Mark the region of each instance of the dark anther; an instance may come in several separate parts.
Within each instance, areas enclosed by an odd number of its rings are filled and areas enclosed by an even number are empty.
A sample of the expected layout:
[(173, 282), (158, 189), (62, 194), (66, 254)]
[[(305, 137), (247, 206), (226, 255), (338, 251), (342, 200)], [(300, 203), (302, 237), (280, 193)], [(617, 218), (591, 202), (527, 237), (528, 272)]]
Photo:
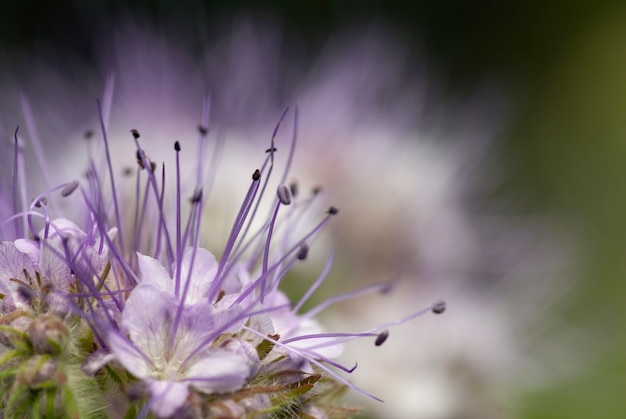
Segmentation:
[(152, 173), (154, 173), (156, 169), (156, 163), (151, 161), (150, 162), (150, 169)]
[(277, 148), (273, 147), (269, 148), (265, 150), (266, 153), (270, 153), (274, 152), (274, 154), (277, 150)]
[(299, 249), (297, 255), (297, 259), (300, 260), (304, 260), (308, 257), (309, 247), (307, 244), (302, 244)]
[(327, 213), (331, 215), (335, 215), (338, 214), (339, 210), (336, 207), (332, 206), (328, 209)]
[(79, 185), (79, 181), (73, 181), (64, 187), (61, 192), (62, 197), (66, 197), (70, 195), (77, 189)]
[(136, 156), (137, 162), (139, 166), (141, 169), (145, 169), (145, 166), (143, 162), (142, 156), (140, 150), (137, 150), (136, 152)]
[(384, 294), (388, 294), (393, 290), (395, 283), (393, 282), (389, 282), (382, 285), (384, 286), (381, 287), (379, 292), (384, 295)]
[(198, 185), (194, 190), (193, 194), (190, 200), (191, 203), (197, 203), (201, 201), (202, 200), (203, 192), (202, 186)]
[(204, 136), (206, 136), (207, 135), (209, 131), (207, 127), (200, 125), (199, 124), (198, 129), (199, 133)]
[(432, 306), (432, 309), (431, 309), (434, 314), (441, 314), (445, 312), (446, 308), (446, 304), (444, 301), (440, 300)]
[(272, 335), (267, 335), (267, 337), (275, 341), (278, 341), (280, 338), (280, 334), (274, 334)]
[(35, 203), (35, 207), (40, 208), (41, 208), (42, 204), (43, 206), (47, 205), (47, 199), (45, 196), (41, 198)]
[(290, 205), (291, 203), (291, 196), (290, 191), (288, 187), (284, 185), (280, 185), (277, 190), (277, 194), (280, 202), (284, 205)]
[(290, 183), (289, 187), (292, 197), (296, 197), (298, 193), (298, 185), (296, 181), (294, 181)]
[(130, 131), (134, 139), (136, 139), (140, 138), (140, 134), (139, 134), (138, 130), (134, 129), (131, 129)]
[(381, 346), (387, 339), (389, 335), (389, 334), (388, 330), (384, 330), (378, 335), (375, 341), (375, 345), (377, 346)]
[(180, 144), (179, 141), (176, 141), (174, 145), (174, 147), (175, 151), (180, 152), (181, 150)]
[(259, 180), (261, 175), (260, 176), (260, 172), (257, 168), (257, 171), (256, 169), (252, 176), (253, 181), (257, 181)]

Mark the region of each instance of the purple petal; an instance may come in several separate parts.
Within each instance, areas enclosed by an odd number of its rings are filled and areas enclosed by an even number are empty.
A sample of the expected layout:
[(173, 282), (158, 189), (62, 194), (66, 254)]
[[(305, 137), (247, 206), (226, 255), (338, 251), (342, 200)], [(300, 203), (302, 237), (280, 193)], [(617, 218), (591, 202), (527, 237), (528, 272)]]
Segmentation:
[(2, 242), (0, 245), (0, 292), (4, 294), (9, 294), (15, 290), (17, 286), (17, 282), (9, 281), (13, 278), (18, 279), (23, 282), (28, 283), (23, 271), (26, 270), (34, 277), (34, 267), (30, 258), (27, 254), (20, 252), (17, 248), (14, 243), (8, 242)]

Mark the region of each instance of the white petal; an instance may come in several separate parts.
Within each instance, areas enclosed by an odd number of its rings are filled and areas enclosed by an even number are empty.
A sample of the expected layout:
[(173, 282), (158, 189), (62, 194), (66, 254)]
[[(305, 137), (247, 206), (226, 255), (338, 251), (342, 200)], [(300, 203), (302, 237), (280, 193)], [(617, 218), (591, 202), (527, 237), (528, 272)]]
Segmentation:
[(170, 381), (154, 381), (149, 384), (149, 389), (151, 396), (149, 404), (150, 408), (155, 414), (157, 417), (164, 418), (171, 417), (179, 409), (183, 406), (188, 396), (189, 392), (186, 384)]
[(39, 271), (44, 281), (51, 284), (60, 289), (67, 290), (71, 279), (71, 270), (67, 263), (65, 250), (58, 237), (54, 239), (46, 239), (41, 242), (39, 262)]
[[(201, 248), (194, 249), (192, 248), (187, 248), (184, 253), (181, 265), (181, 287), (180, 291), (182, 295), (186, 282), (190, 280), (189, 290), (184, 301), (185, 305), (192, 305), (197, 303), (206, 297), (209, 288), (217, 272), (218, 265), (214, 256), (208, 250)], [(190, 276), (190, 267), (192, 269)], [(191, 266), (192, 262), (193, 257), (193, 266)]]
[(23, 239), (19, 239), (14, 242), (17, 249), (22, 252), (28, 255), (34, 265), (38, 265), (39, 255), (39, 245), (35, 242), (31, 240)]
[(239, 317), (242, 310), (238, 306), (229, 311), (215, 312), (213, 307), (206, 301), (184, 308), (182, 317), (176, 331), (175, 350), (174, 358), (184, 360), (201, 345), (205, 346), (209, 344), (219, 335), (224, 333), (238, 331), (247, 319), (235, 320)]
[(122, 327), (128, 334), (132, 342), (156, 364), (164, 361), (165, 356), (176, 308), (172, 296), (150, 285), (140, 284), (133, 291), (126, 303), (122, 316)]
[(245, 285), (249, 284), (251, 281), (249, 273), (245, 267), (245, 265), (241, 263), (236, 263), (232, 268), (230, 272), (224, 281), (221, 288), (225, 291), (226, 294), (230, 294), (239, 293)]
[(108, 336), (108, 342), (111, 352), (115, 357), (115, 359), (119, 362), (133, 375), (138, 378), (144, 378), (149, 377), (152, 369), (148, 362), (144, 358), (137, 347), (132, 344), (127, 338), (123, 336), (117, 331), (111, 331)]
[(34, 267), (30, 258), (27, 254), (20, 252), (14, 244), (10, 242), (2, 242), (0, 245), (0, 291), (4, 294), (9, 294), (16, 289), (17, 283), (9, 280), (14, 278), (26, 283), (27, 281), (24, 270), (28, 271), (33, 276)]
[[(58, 218), (50, 222), (51, 225), (48, 232), (48, 238), (55, 238), (60, 239), (63, 237), (68, 237), (75, 238), (81, 240), (85, 238), (86, 234), (74, 223), (66, 219), (62, 218)], [(39, 234), (40, 237), (44, 237), (45, 233), (45, 229), (42, 229)], [(61, 237), (58, 235), (61, 234)]]
[(206, 353), (188, 369), (186, 376), (192, 386), (198, 390), (205, 393), (222, 393), (236, 390), (242, 387), (246, 382), (251, 371), (251, 367), (248, 359), (240, 355), (224, 349), (217, 348), (213, 348)]
[(140, 278), (143, 284), (149, 284), (173, 296), (174, 296), (174, 281), (172, 280), (164, 266), (158, 261), (151, 257), (137, 253), (139, 270), (141, 274)]

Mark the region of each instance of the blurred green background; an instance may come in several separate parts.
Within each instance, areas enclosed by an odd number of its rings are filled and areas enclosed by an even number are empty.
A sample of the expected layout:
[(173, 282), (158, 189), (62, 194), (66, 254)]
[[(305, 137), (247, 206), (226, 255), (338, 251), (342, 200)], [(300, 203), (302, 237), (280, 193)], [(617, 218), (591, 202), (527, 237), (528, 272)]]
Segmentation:
[[(0, 4), (0, 50), (37, 48), (44, 44), (60, 45), (79, 56), (90, 58), (90, 38), (119, 15), (130, 12), (165, 25), (172, 17), (189, 21), (190, 25), (208, 24), (243, 11), (262, 12), (283, 22), (285, 34), (297, 35), (312, 52), (321, 46), (330, 32), (343, 26), (381, 21), (398, 29), (428, 60), (431, 68), (443, 82), (450, 97), (472, 92), (478, 86), (493, 83), (504, 86), (512, 101), (511, 116), (500, 139), (504, 145), (500, 158), (508, 173), (497, 193), (524, 202), (528, 213), (551, 213), (578, 228), (586, 258), (572, 288), (564, 291), (562, 303), (557, 309), (564, 324), (584, 332), (590, 349), (581, 372), (561, 384), (529, 394), (522, 394), (514, 416), (522, 418), (626, 418), (626, 178), (626, 1), (517, 1), (429, 1), (397, 2), (347, 1), (280, 1), (260, 3), (250, 1), (176, 2), (172, 1), (128, 2), (114, 1), (8, 2)], [(551, 339), (548, 330), (541, 339)]]

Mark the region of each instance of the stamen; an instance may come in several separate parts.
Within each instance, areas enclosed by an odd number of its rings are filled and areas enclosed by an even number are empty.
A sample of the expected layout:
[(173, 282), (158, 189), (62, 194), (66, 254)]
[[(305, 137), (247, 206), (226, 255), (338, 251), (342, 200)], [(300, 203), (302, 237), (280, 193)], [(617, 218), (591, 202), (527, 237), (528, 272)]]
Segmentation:
[(432, 307), (432, 312), (435, 314), (440, 314), (444, 313), (446, 309), (446, 305), (445, 301), (441, 300), (438, 300)]
[[(18, 167), (19, 165), (18, 156), (20, 153), (20, 148), (18, 139), (17, 135), (19, 130), (19, 126), (17, 126), (14, 135), (14, 157), (13, 180), (13, 186), (12, 190), (13, 196), (12, 202), (13, 206), (13, 214), (18, 214), (18, 200), (17, 196), (18, 182)], [(15, 237), (20, 237), (19, 228), (19, 221), (17, 217), (14, 224), (15, 230)], [(26, 227), (24, 224), (24, 230)]]
[[(334, 371), (327, 367), (321, 362), (310, 356), (311, 351), (304, 350), (286, 345), (279, 341), (274, 341), (274, 345), (294, 354), (299, 355), (305, 358), (310, 362), (326, 372), (336, 379), (355, 391), (371, 399), (382, 402), (381, 399), (369, 393), (349, 382)], [(245, 326), (242, 328), (266, 340), (269, 339), (261, 333), (251, 328)], [(319, 354), (314, 354), (316, 355), (325, 362), (333, 362), (326, 358), (319, 356)], [(352, 371), (356, 368), (356, 364), (352, 370)]]
[[(21, 207), (24, 212), (28, 206), (27, 203), (27, 191), (25, 167), (23, 148), (20, 144), (17, 136), (19, 128), (17, 125), (14, 135), (15, 142), (14, 161), (14, 181), (13, 185), (14, 191), (14, 204), (15, 214), (17, 214), (17, 190), (19, 187), (20, 193)], [(28, 222), (26, 213), (24, 213), (22, 217), (22, 235), (26, 236), (28, 231)], [(15, 229), (16, 227), (16, 237), (20, 236), (17, 219), (16, 217)], [(19, 185), (18, 184), (18, 179), (20, 180)]]
[(197, 185), (194, 189), (193, 193), (189, 201), (193, 204), (194, 203), (198, 203), (202, 200), (203, 194), (203, 189), (201, 185)]
[(73, 181), (66, 185), (61, 191), (61, 196), (63, 197), (67, 197), (71, 195), (78, 187), (79, 186), (79, 182), (77, 181)]
[[(297, 313), (303, 305), (318, 288), (323, 282), (326, 278), (334, 262), (335, 255), (333, 252), (328, 259), (321, 273), (314, 283), (307, 291), (297, 304), (296, 304), (292, 310), (293, 313)], [(300, 250), (298, 254), (300, 256)]]
[(297, 255), (297, 259), (303, 261), (301, 260), (305, 260), (308, 257), (309, 247), (306, 243), (305, 243), (301, 245)]
[[(293, 159), (297, 142), (298, 126), (298, 108), (296, 105), (294, 108), (294, 122), (291, 142), (287, 159), (284, 171), (279, 183), (280, 184), (284, 184), (289, 173)], [(279, 129), (277, 125), (274, 136), (276, 135), (276, 131)], [(287, 107), (283, 116), (283, 118), (288, 109)]]
[(198, 158), (196, 166), (196, 184), (198, 185), (202, 184), (203, 176), (202, 169), (205, 156), (207, 137), (209, 130), (209, 125), (211, 106), (210, 93), (207, 91), (204, 97), (202, 111), (201, 122), (197, 129), (200, 135), (198, 143)]
[(214, 301), (216, 295), (225, 277), (222, 273), (227, 262), (236, 240), (249, 212), (259, 187), (260, 172), (257, 168), (252, 177), (252, 182), (236, 218), (228, 241), (224, 252), (220, 261), (216, 275), (212, 283), (208, 293), (209, 301)]
[(387, 339), (389, 335), (389, 331), (387, 330), (385, 330), (380, 333), (375, 341), (375, 346), (381, 346)]
[(38, 208), (41, 208), (42, 206), (46, 206), (48, 201), (46, 200), (48, 199), (44, 196), (34, 201), (34, 206)]
[(174, 147), (176, 154), (176, 227), (176, 266), (175, 289), (175, 294), (178, 298), (180, 295), (180, 285), (181, 267), (183, 255), (182, 256), (181, 227), (181, 206), (180, 161), (180, 152), (181, 150), (180, 143), (176, 140)]
[[(108, 143), (108, 139), (105, 124), (104, 117), (100, 100), (98, 100), (97, 103), (102, 136), (104, 143), (106, 159), (110, 179), (111, 191), (114, 204), (114, 208), (117, 226), (120, 230), (122, 228), (121, 218), (120, 214), (114, 177), (113, 168), (111, 161), (110, 151)], [(125, 254), (125, 250), (123, 236), (121, 233), (119, 236), (119, 241), (122, 254)]]
[[(165, 216), (163, 207), (165, 187), (165, 168), (163, 164), (162, 169), (162, 181), (160, 194), (158, 189), (156, 179), (154, 175), (154, 170), (147, 171), (150, 184), (152, 187), (158, 206), (158, 214), (159, 220), (157, 232), (157, 242), (155, 254), (158, 259), (160, 255), (162, 232), (165, 236), (165, 241), (168, 260), (168, 267), (171, 275), (171, 265), (174, 260), (174, 254), (170, 240), (169, 233), (165, 219)], [(133, 135), (135, 144), (141, 161), (144, 166), (150, 165), (152, 169), (152, 163), (149, 163), (142, 149), (141, 148), (137, 138)]]
[(287, 206), (291, 204), (291, 199), (292, 199), (290, 191), (288, 187), (284, 185), (280, 185), (277, 190), (277, 195), (281, 204)]

